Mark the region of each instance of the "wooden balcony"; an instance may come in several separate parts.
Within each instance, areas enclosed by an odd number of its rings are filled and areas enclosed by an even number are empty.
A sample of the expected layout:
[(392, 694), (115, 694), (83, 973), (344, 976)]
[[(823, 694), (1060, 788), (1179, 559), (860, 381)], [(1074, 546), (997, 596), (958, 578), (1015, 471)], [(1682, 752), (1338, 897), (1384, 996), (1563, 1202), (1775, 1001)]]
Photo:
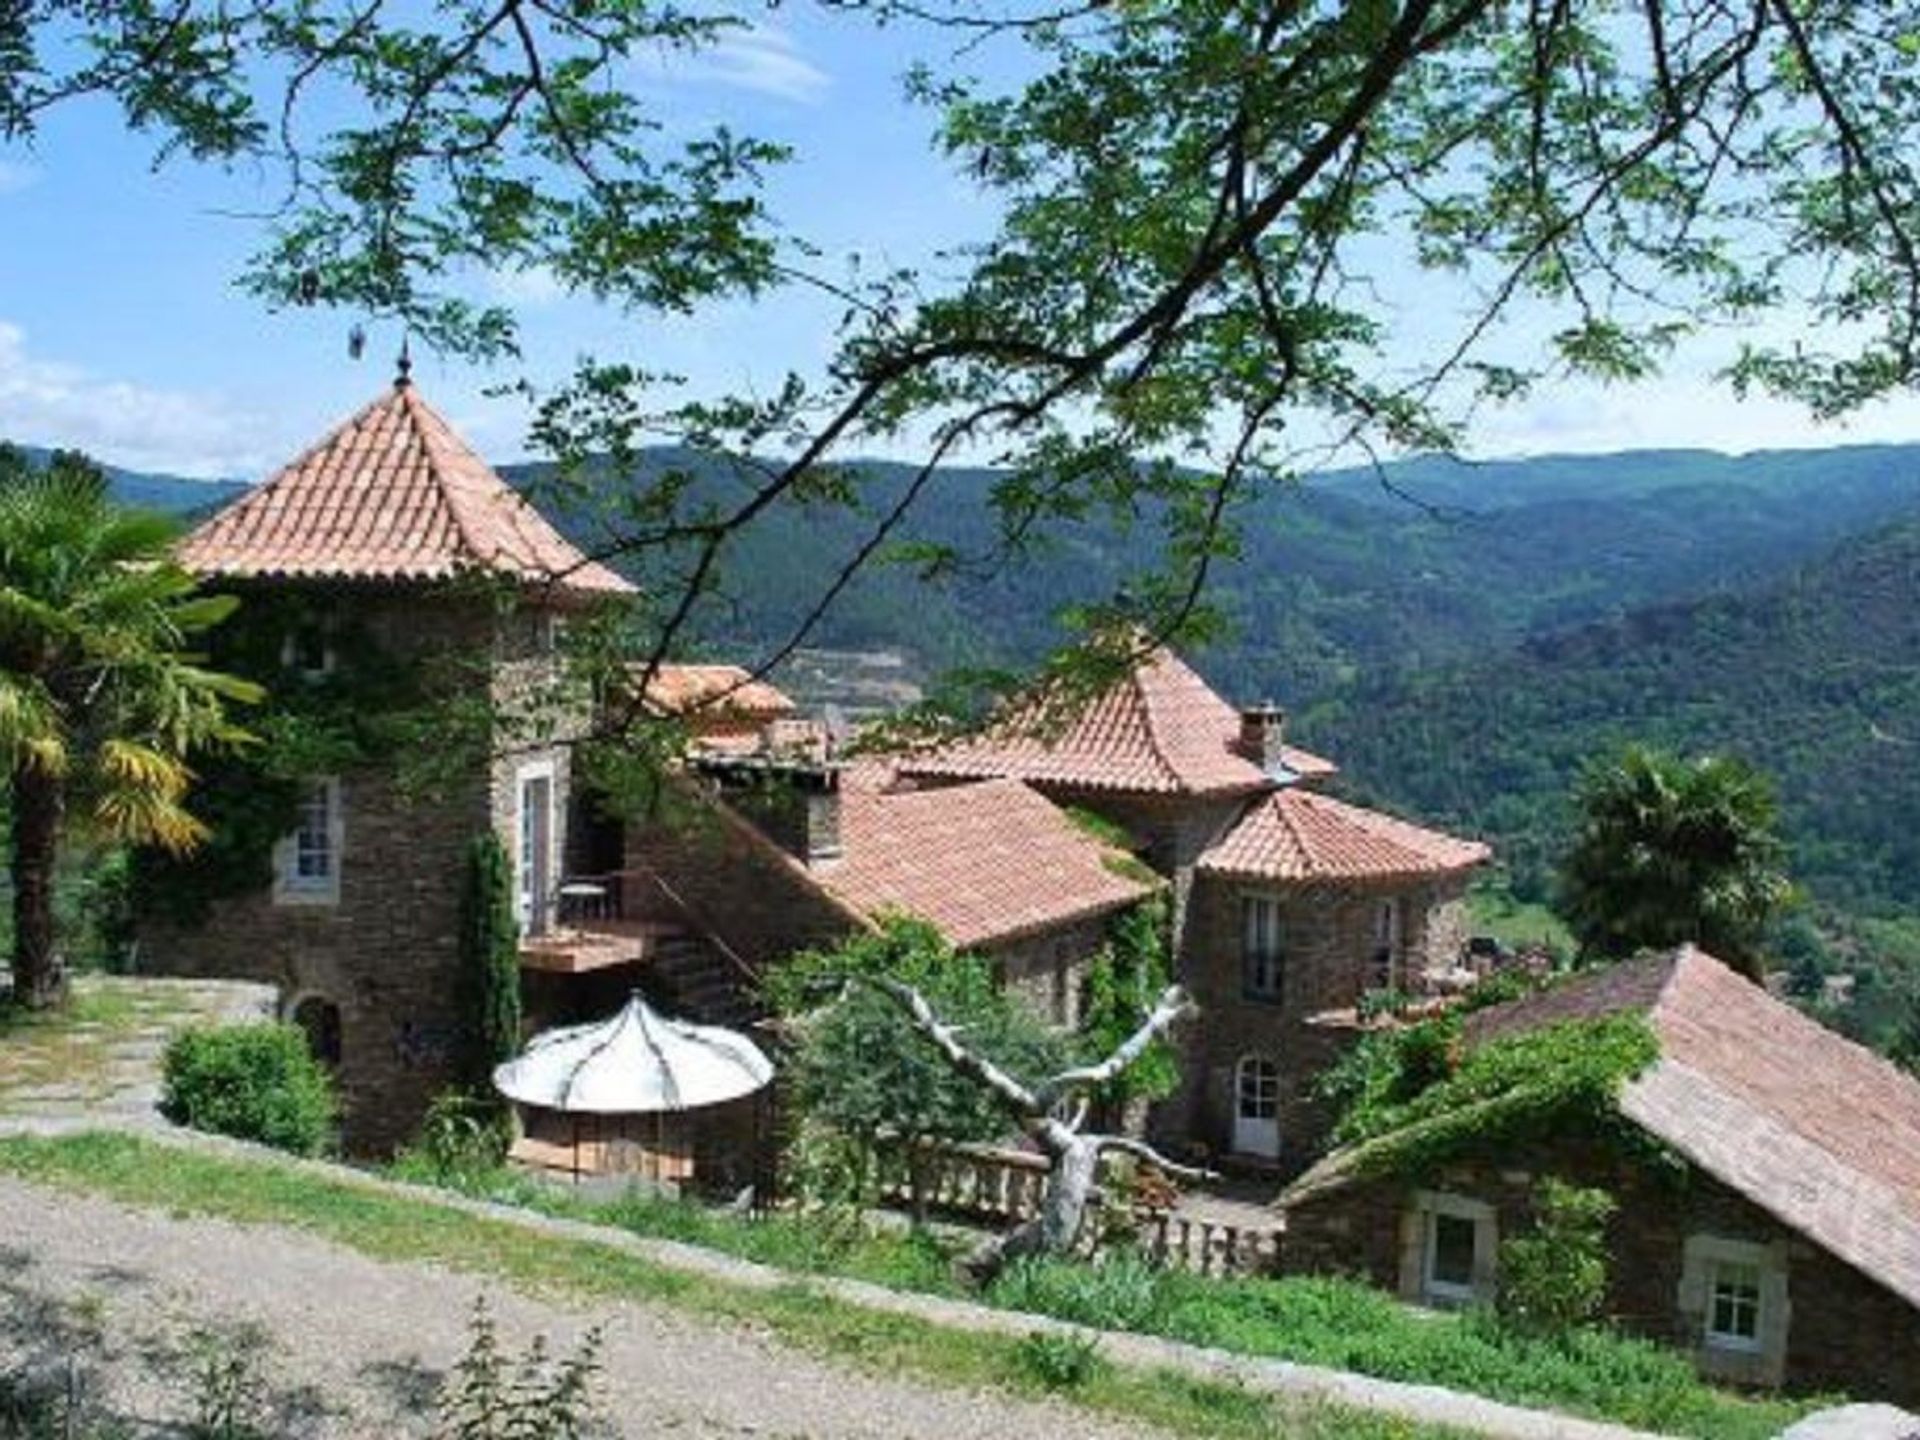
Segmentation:
[(538, 929), (520, 937), (520, 962), (522, 969), (561, 974), (577, 974), (648, 961), (661, 941), (680, 932), (678, 927), (660, 922), (624, 918), (621, 875), (570, 878), (559, 886), (550, 909), (553, 917)]

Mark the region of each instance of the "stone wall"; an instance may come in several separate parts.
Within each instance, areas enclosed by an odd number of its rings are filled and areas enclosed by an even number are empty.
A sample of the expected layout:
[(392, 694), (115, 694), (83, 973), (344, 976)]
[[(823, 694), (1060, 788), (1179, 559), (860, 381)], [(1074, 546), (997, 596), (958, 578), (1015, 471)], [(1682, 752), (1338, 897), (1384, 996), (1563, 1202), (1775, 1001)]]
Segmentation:
[(751, 968), (758, 969), (795, 950), (831, 944), (858, 928), (861, 922), (811, 884), (798, 862), (751, 828), (750, 823), (704, 799), (696, 781), (673, 788), (659, 814), (629, 819), (626, 829), (626, 866), (651, 878), (630, 877), (627, 883), (628, 915), (671, 922), (686, 920), (717, 939)]
[[(1387, 1179), (1359, 1182), (1326, 1191), (1289, 1208), (1281, 1266), (1290, 1273), (1345, 1273), (1393, 1291), (1401, 1287), (1401, 1221), (1417, 1188), (1480, 1200), (1494, 1207), (1500, 1237), (1521, 1233), (1533, 1223), (1532, 1187), (1543, 1174), (1606, 1189), (1619, 1203), (1606, 1240), (1612, 1268), (1608, 1313), (1624, 1327), (1700, 1355), (1701, 1314), (1682, 1305), (1683, 1248), (1689, 1236), (1708, 1235), (1765, 1246), (1785, 1259), (1788, 1314), (1783, 1374), (1789, 1389), (1840, 1389), (1857, 1398), (1879, 1398), (1910, 1406), (1920, 1404), (1920, 1312), (1701, 1171), (1673, 1173), (1626, 1148), (1574, 1137), (1515, 1147), (1505, 1155), (1445, 1165), (1415, 1181)], [(1713, 1352), (1708, 1364), (1725, 1371), (1725, 1352)]]
[[(431, 1098), (455, 1080), (461, 1040), (458, 914), (468, 845), (491, 825), (512, 850), (514, 819), (513, 761), (474, 756), (470, 779), (454, 775), (432, 796), (402, 791), (389, 765), (340, 775), (341, 816), (338, 897), (326, 902), (285, 903), (266, 890), (216, 903), (205, 925), (186, 929), (146, 917), (140, 925), (140, 963), (155, 972), (254, 979), (278, 986), (285, 1016), (309, 998), (339, 1007), (340, 1053), (337, 1077), (344, 1101), (343, 1142), (354, 1153), (380, 1153), (413, 1136)], [(432, 670), (437, 692), (446, 697), (493, 687), (501, 678), (488, 665), (510, 622), (487, 597), (431, 591), (314, 586), (316, 603), (349, 613), (390, 656)], [(555, 770), (557, 809), (566, 803), (567, 765), (564, 747), (539, 751)], [(522, 659), (512, 685), (530, 685), (538, 660)], [(553, 827), (557, 846), (566, 829), (562, 808)]]
[(1090, 964), (1105, 943), (1109, 915), (1102, 914), (980, 949), (980, 953), (991, 962), (1002, 985), (1025, 1002), (1034, 1013), (1051, 1024), (1071, 1028), (1081, 1019)]
[[(1403, 918), (1402, 964), (1409, 975), (1446, 967), (1457, 956), (1464, 930), (1464, 878), (1392, 889), (1263, 886), (1202, 874), (1196, 878), (1179, 970), (1201, 1013), (1186, 1029), (1181, 1092), (1155, 1115), (1155, 1132), (1171, 1142), (1183, 1134), (1217, 1155), (1231, 1150), (1237, 1066), (1244, 1055), (1262, 1055), (1276, 1062), (1280, 1072), (1280, 1170), (1294, 1173), (1321, 1153), (1334, 1116), (1315, 1092), (1319, 1077), (1357, 1038), (1350, 1019), (1328, 1014), (1353, 1009), (1372, 980), (1376, 912), (1383, 899), (1398, 898)], [(1249, 998), (1243, 980), (1242, 899), (1249, 894), (1270, 895), (1279, 900), (1285, 947), (1279, 999)]]

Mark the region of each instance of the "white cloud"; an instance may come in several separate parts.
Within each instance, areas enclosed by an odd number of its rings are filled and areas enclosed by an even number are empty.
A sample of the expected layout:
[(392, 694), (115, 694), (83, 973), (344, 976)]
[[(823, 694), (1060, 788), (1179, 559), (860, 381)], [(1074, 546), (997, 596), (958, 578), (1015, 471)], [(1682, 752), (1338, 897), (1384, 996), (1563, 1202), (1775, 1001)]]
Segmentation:
[(693, 51), (664, 51), (650, 68), (666, 79), (726, 86), (804, 104), (818, 103), (832, 83), (832, 77), (805, 57), (798, 43), (785, 31), (769, 24), (729, 28), (712, 44)]
[(18, 192), (35, 184), (40, 180), (42, 173), (38, 168), (28, 164), (0, 159), (0, 195)]
[(1604, 452), (1649, 448), (1705, 448), (1736, 454), (1763, 449), (1814, 448), (1864, 442), (1909, 442), (1920, 438), (1920, 399), (1905, 395), (1874, 404), (1844, 421), (1821, 422), (1793, 402), (1757, 395), (1738, 401), (1728, 385), (1701, 377), (1673, 377), (1643, 384), (1610, 387), (1592, 383), (1561, 383), (1513, 406), (1481, 411), (1471, 428), (1468, 450), (1479, 457)]
[(485, 271), (485, 282), (489, 296), (498, 302), (519, 307), (545, 306), (561, 299), (566, 293), (566, 288), (551, 268), (543, 265), (533, 265), (520, 269), (495, 268)]
[(0, 320), (0, 435), (20, 443), (76, 448), (113, 465), (203, 477), (256, 475), (264, 466), (272, 442), (261, 417), (244, 413), (214, 395), (158, 388), (96, 376), (77, 366), (36, 357), (29, 349), (24, 329)]

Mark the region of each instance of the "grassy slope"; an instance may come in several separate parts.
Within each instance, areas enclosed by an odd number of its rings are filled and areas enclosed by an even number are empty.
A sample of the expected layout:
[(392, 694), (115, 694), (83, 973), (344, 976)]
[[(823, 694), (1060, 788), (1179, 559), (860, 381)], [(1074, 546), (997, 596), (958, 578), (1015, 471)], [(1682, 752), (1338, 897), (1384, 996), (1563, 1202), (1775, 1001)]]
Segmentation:
[[(800, 1283), (770, 1293), (738, 1288), (662, 1268), (607, 1245), (530, 1235), (519, 1227), (270, 1163), (242, 1162), (118, 1136), (92, 1135), (51, 1142), (0, 1139), (0, 1169), (31, 1180), (93, 1191), (127, 1202), (258, 1223), (296, 1225), (380, 1258), (430, 1260), (530, 1287), (662, 1301), (720, 1319), (763, 1325), (791, 1343), (863, 1368), (944, 1382), (1032, 1391), (1038, 1383), (1014, 1339), (951, 1331), (829, 1299)], [(1001, 1300), (1081, 1323), (1108, 1323), (1248, 1353), (1345, 1367), (1396, 1379), (1456, 1386), (1523, 1404), (1550, 1405), (1686, 1434), (1745, 1439), (1773, 1434), (1804, 1406), (1737, 1399), (1698, 1383), (1680, 1360), (1642, 1344), (1601, 1337), (1561, 1347), (1514, 1342), (1461, 1318), (1417, 1316), (1362, 1287), (1335, 1281), (1246, 1281), (1229, 1284), (1163, 1276), (1137, 1312), (1119, 1313), (1072, 1278), (1042, 1275), (1002, 1293)], [(798, 1269), (833, 1270), (904, 1288), (945, 1289), (943, 1256), (915, 1239), (877, 1240), (838, 1254), (823, 1248), (818, 1231), (782, 1221), (747, 1224), (669, 1204), (630, 1201), (596, 1212), (565, 1202), (545, 1206)], [(1070, 1399), (1194, 1435), (1318, 1434), (1361, 1436), (1432, 1433), (1373, 1417), (1283, 1407), (1229, 1387), (1108, 1366)]]
[[(798, 1349), (871, 1373), (963, 1387), (999, 1389), (1030, 1396), (1051, 1393), (1025, 1357), (1022, 1338), (943, 1328), (909, 1316), (866, 1309), (825, 1295), (802, 1282), (764, 1291), (666, 1268), (611, 1245), (532, 1233), (520, 1226), (271, 1162), (229, 1159), (118, 1134), (97, 1133), (56, 1139), (0, 1138), (0, 1170), (37, 1183), (103, 1195), (124, 1203), (259, 1225), (293, 1226), (382, 1260), (435, 1262), (460, 1271), (493, 1276), (519, 1288), (583, 1298), (652, 1301), (722, 1322), (753, 1326)], [(1321, 1440), (1441, 1440), (1453, 1432), (1325, 1405), (1281, 1404), (1235, 1385), (1102, 1363), (1083, 1384), (1059, 1394), (1073, 1404), (1185, 1435), (1235, 1440), (1280, 1436)]]

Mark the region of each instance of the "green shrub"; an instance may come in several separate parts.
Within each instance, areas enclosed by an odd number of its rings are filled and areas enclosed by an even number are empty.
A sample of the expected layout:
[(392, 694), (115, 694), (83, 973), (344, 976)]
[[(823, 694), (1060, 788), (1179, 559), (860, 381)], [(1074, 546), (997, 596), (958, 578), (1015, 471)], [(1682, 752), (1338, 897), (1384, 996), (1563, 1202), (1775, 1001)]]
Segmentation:
[(1529, 1232), (1506, 1239), (1499, 1248), (1498, 1312), (1505, 1323), (1525, 1335), (1560, 1336), (1599, 1319), (1608, 1289), (1606, 1226), (1617, 1205), (1604, 1190), (1576, 1187), (1549, 1175), (1534, 1187), (1535, 1221)]
[(1050, 1390), (1066, 1390), (1080, 1388), (1094, 1378), (1101, 1366), (1097, 1337), (1059, 1334), (1045, 1331), (1034, 1331), (1021, 1338), (1015, 1350), (1018, 1367), (1024, 1375)]
[(309, 1051), (303, 1031), (288, 1024), (247, 1024), (185, 1031), (173, 1039), (164, 1054), (162, 1113), (177, 1124), (265, 1144), (301, 1155), (316, 1155), (329, 1147), (338, 1109), (330, 1077)]
[(450, 1089), (437, 1096), (430, 1105), (415, 1141), (395, 1158), (394, 1169), (402, 1178), (465, 1189), (490, 1182), (504, 1165), (511, 1136), (511, 1117), (504, 1104), (497, 1099)]

